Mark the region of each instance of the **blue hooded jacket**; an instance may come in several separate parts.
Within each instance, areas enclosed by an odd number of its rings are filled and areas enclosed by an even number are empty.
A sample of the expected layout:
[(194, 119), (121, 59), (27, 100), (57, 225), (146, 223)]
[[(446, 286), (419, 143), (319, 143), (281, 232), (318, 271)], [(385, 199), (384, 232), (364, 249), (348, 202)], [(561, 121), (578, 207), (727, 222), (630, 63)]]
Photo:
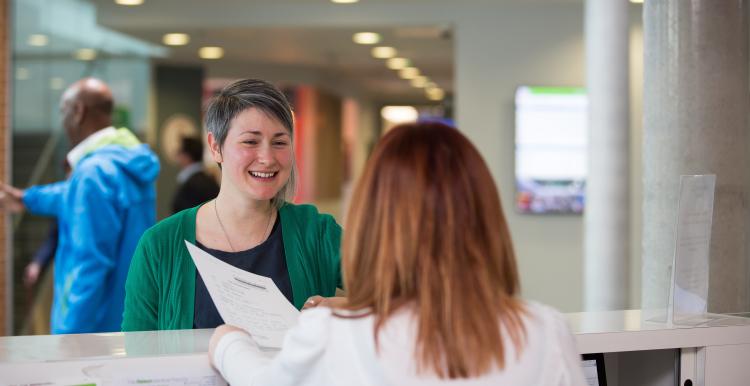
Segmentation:
[(54, 292), (51, 321), (52, 334), (119, 331), (123, 314), (124, 286), (132, 256), (142, 233), (155, 223), (155, 180), (159, 172), (158, 157), (144, 144), (140, 144), (130, 132), (121, 128), (116, 139), (99, 143), (88, 151), (74, 166), (72, 174), (67, 181), (29, 188), (24, 193), (23, 201), (29, 211), (36, 214), (58, 217), (59, 226), (59, 244), (55, 255)]

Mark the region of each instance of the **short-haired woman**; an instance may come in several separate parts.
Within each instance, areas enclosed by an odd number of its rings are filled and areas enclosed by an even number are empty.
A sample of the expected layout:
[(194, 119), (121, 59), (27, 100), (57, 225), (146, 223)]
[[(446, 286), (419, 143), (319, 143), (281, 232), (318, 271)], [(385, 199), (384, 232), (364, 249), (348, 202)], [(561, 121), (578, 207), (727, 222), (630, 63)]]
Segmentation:
[(288, 300), (298, 308), (320, 301), (321, 297), (331, 297), (341, 285), (340, 262), (341, 229), (331, 216), (319, 214), (315, 207), (308, 205), (294, 205), (286, 201), (293, 194), (295, 182), (295, 163), (293, 147), (293, 121), (291, 108), (285, 96), (274, 86), (264, 81), (248, 79), (236, 82), (223, 89), (209, 104), (205, 116), (207, 139), (213, 158), (221, 167), (221, 186), (216, 199), (176, 214), (160, 222), (144, 233), (135, 252), (128, 275), (122, 329), (126, 331), (202, 328), (211, 328), (224, 324), (184, 244), (184, 240), (189, 241), (218, 258), (241, 269), (271, 278)]
[(477, 149), (457, 130), (440, 124), (413, 124), (396, 127), (379, 142), (355, 191), (347, 220), (343, 248), (343, 267), (348, 299), (334, 308), (322, 307), (303, 312), (296, 327), (288, 332), (282, 351), (270, 362), (258, 354), (249, 335), (232, 326), (221, 326), (215, 331), (210, 344), (209, 359), (231, 385), (427, 385), (450, 384), (473, 385), (584, 385), (579, 354), (563, 316), (549, 307), (519, 299), (518, 274), (511, 239), (492, 177)]

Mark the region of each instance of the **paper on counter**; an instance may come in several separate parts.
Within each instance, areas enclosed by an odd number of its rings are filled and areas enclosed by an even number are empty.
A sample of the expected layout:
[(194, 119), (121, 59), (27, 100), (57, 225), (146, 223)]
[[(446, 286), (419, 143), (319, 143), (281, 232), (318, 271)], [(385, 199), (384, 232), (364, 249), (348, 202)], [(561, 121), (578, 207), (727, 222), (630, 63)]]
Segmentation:
[(596, 360), (583, 360), (582, 363), (583, 371), (587, 386), (599, 386), (598, 372)]
[[(0, 386), (27, 386), (31, 385), (48, 386), (209, 386), (227, 386), (227, 384), (218, 372), (210, 365), (205, 353), (165, 356), (86, 359), (0, 363)], [(265, 352), (261, 354), (270, 358), (273, 354)]]
[(296, 324), (299, 312), (280, 291), (271, 278), (251, 273), (237, 268), (214, 257), (186, 240), (186, 246), (207, 288), (209, 293), (225, 323), (242, 328), (250, 334), (259, 346), (269, 348), (280, 348), (287, 330)]

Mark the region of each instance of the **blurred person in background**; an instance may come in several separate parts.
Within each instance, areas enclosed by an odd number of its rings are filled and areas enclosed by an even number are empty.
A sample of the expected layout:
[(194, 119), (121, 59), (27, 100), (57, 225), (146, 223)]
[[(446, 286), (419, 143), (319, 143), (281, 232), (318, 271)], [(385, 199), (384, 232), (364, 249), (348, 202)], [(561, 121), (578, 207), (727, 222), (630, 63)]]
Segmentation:
[(71, 85), (63, 94), (61, 102), (63, 125), (72, 148), (66, 158), (72, 170), (69, 180), (47, 185), (35, 186), (22, 190), (3, 184), (0, 194), (0, 201), (6, 209), (12, 212), (27, 210), (32, 213), (56, 218), (59, 226), (57, 251), (55, 255), (54, 290), (51, 318), (51, 333), (57, 334), (119, 331), (122, 318), (125, 280), (132, 255), (138, 240), (143, 232), (155, 222), (155, 180), (159, 172), (158, 158), (147, 145), (143, 144), (127, 129), (112, 127), (113, 100), (111, 90), (102, 80), (86, 78)]
[(122, 329), (129, 331), (204, 328), (212, 328), (224, 323), (185, 245), (186, 240), (219, 259), (242, 270), (271, 278), (282, 294), (297, 308), (316, 306), (335, 294), (337, 287), (341, 287), (340, 256), (341, 228), (330, 215), (320, 214), (313, 205), (296, 205), (287, 201), (293, 198), (296, 176), (293, 142), (293, 119), (291, 107), (282, 92), (269, 83), (261, 80), (244, 79), (227, 86), (213, 98), (206, 111), (205, 122), (207, 141), (213, 158), (220, 166), (221, 182), (218, 196), (212, 201), (180, 212), (161, 221), (145, 233), (138, 244), (127, 279), (125, 308)]
[[(38, 282), (39, 278), (52, 261), (57, 249), (58, 241), (58, 226), (57, 219), (53, 218), (48, 230), (48, 234), (41, 246), (36, 251), (24, 270), (23, 283), (27, 288), (31, 288)], [(70, 177), (71, 168), (66, 160), (63, 160), (62, 166), (66, 180)]]
[(200, 138), (188, 137), (182, 137), (180, 147), (177, 156), (177, 161), (181, 169), (177, 177), (178, 187), (172, 202), (172, 209), (174, 213), (193, 207), (215, 198), (219, 192), (219, 186), (214, 177), (205, 172), (203, 162), (203, 143)]
[(303, 311), (296, 326), (287, 333), (282, 350), (272, 359), (260, 352), (248, 333), (227, 324), (216, 329), (209, 345), (209, 359), (231, 385), (433, 385), (450, 384), (473, 385), (585, 385), (575, 342), (563, 316), (547, 306), (522, 300), (514, 251), (497, 190), (489, 170), (475, 147), (458, 130), (436, 123), (402, 125), (388, 132), (376, 147), (353, 196), (344, 234), (342, 263), (347, 296), (343, 302)]

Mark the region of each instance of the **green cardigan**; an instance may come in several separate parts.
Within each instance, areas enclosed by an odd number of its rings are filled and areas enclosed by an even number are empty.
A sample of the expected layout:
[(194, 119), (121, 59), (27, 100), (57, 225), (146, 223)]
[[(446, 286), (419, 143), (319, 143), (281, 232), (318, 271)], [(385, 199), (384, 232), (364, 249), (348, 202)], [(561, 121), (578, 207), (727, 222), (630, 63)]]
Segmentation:
[[(199, 206), (178, 213), (158, 223), (146, 231), (140, 239), (131, 263), (127, 279), (122, 331), (189, 329), (193, 329), (196, 269), (183, 240), (195, 243), (196, 216)], [(295, 308), (301, 309), (307, 299), (312, 295), (334, 296), (336, 288), (341, 286), (340, 251), (341, 228), (330, 215), (320, 214), (313, 205), (295, 205), (287, 203), (279, 209), (284, 248)]]

